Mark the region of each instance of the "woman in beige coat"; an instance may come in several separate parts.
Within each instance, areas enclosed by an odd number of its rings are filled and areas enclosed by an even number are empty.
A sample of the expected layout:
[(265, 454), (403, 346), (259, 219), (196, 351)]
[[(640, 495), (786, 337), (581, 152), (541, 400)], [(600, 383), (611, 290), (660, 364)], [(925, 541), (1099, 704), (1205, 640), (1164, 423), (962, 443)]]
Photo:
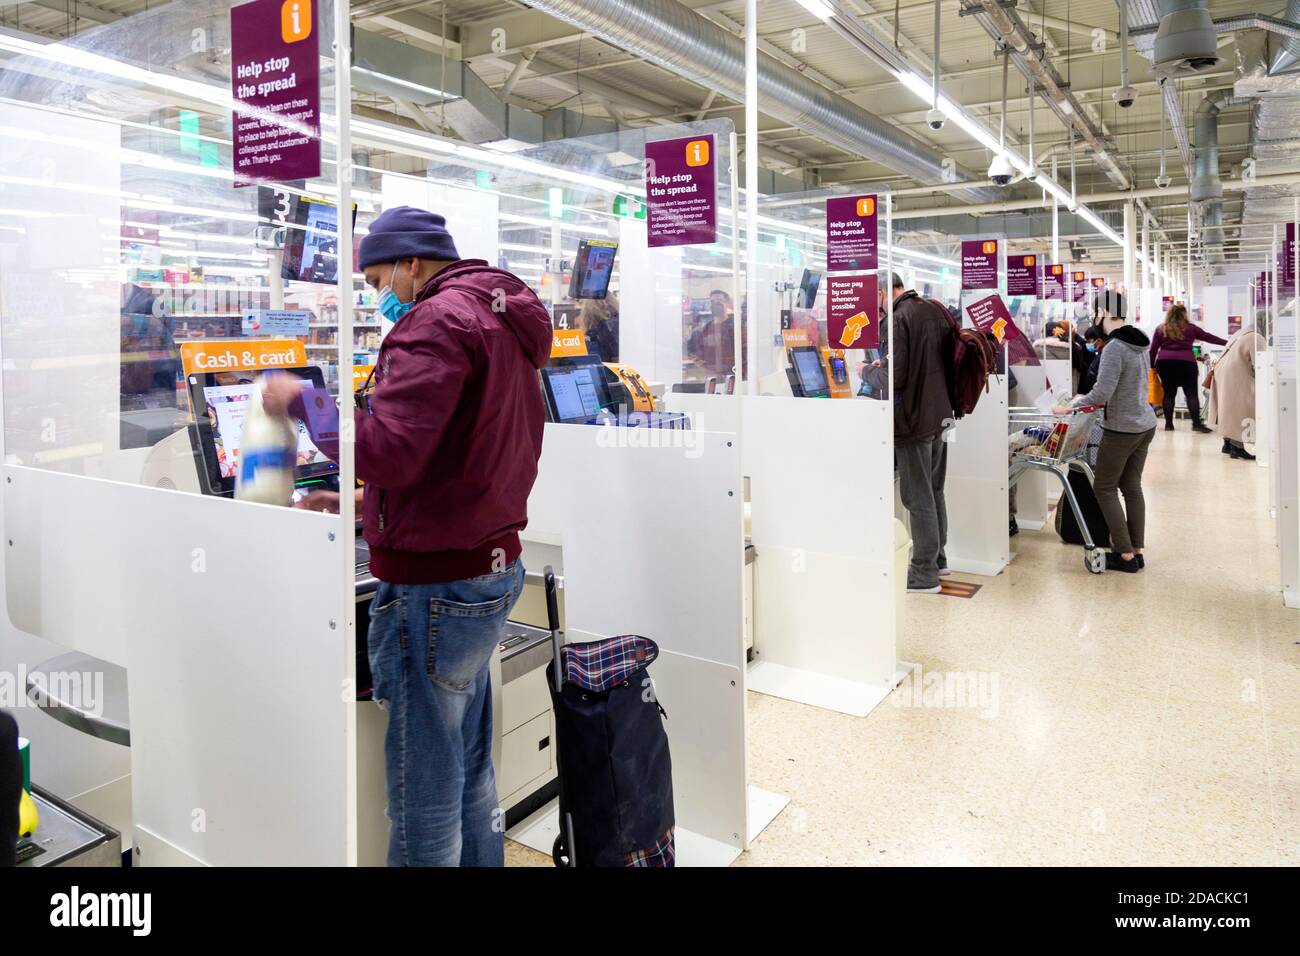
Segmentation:
[(1209, 421), (1216, 426), (1224, 439), (1223, 453), (1235, 459), (1254, 460), (1255, 456), (1244, 449), (1246, 442), (1255, 443), (1255, 353), (1264, 347), (1263, 339), (1252, 326), (1240, 329), (1229, 338), (1225, 351), (1214, 368), (1209, 401)]

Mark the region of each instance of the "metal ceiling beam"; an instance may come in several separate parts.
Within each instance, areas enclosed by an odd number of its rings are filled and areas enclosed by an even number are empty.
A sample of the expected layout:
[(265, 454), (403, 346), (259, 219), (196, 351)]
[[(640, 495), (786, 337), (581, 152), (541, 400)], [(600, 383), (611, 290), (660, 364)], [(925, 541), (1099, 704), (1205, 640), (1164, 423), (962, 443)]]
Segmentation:
[(451, 57), (459, 59), (463, 58), (462, 43), (456, 38), (458, 31), (448, 24), (448, 36), (445, 40), (439, 32), (441, 24), (437, 20), (412, 10), (397, 13), (371, 16), (363, 22), (385, 30), (399, 33), (405, 40), (418, 42), (438, 50), (445, 50)]
[(1131, 175), (1108, 157), (1109, 144), (1105, 140), (1105, 133), (1092, 119), (1069, 89), (1069, 85), (1042, 53), (1035, 35), (1013, 7), (1003, 7), (998, 0), (963, 0), (963, 9), (971, 14), (993, 39), (1006, 43), (1012, 52), (1017, 67), (1031, 85), (1042, 87), (1046, 104), (1055, 112), (1067, 129), (1074, 127), (1078, 130), (1085, 144), (1093, 150), (1106, 173), (1119, 187), (1131, 186)]
[(591, 34), (539, 11), (527, 10), (512, 14), (461, 24), (460, 31), (462, 58), (472, 61), (484, 57), (493, 58), (518, 53), (529, 48), (537, 50), (574, 43), (584, 38), (590, 38)]
[[(1042, 199), (1031, 199), (967, 206), (940, 207), (894, 211), (895, 220), (921, 217), (968, 214), (996, 214), (1045, 208)], [(1171, 197), (1187, 195), (1189, 186), (1171, 186), (1164, 190), (1153, 188), (1080, 195), (1078, 200), (1086, 205), (1120, 203), (1141, 198)], [(1260, 176), (1248, 182), (1239, 179), (1223, 181), (1224, 190), (1242, 191), (1262, 187), (1300, 184), (1300, 171), (1270, 176)]]
[(69, 17), (88, 20), (100, 25), (116, 22), (125, 18), (124, 14), (118, 13), (90, 4), (68, 0), (23, 0), (19, 3), (0, 4), (0, 6), (27, 6), (36, 7)]

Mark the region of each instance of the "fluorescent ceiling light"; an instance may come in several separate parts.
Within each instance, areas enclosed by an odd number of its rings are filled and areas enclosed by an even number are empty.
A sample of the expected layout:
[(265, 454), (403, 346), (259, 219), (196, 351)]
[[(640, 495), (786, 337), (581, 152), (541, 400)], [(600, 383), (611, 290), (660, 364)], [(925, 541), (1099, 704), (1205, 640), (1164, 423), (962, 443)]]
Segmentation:
[(796, 0), (800, 5), (811, 14), (823, 20), (829, 20), (834, 16), (835, 11), (826, 0)]
[(382, 73), (353, 65), (352, 70), (361, 74), (375, 78), (384, 82), (400, 86), (411, 90), (429, 95), (437, 99), (450, 101), (460, 99), (459, 95), (449, 94), (444, 91), (425, 85), (412, 82), (390, 74)]
[[(558, 180), (613, 194), (645, 195), (644, 185), (586, 174), (514, 154), (502, 153), (476, 146), (448, 141), (430, 135), (370, 121), (353, 118), (351, 122), (354, 143), (390, 148), (405, 147), (434, 158), (445, 157), (450, 160), (459, 160), (471, 168), (485, 166), (502, 168), (535, 175), (542, 180)], [(326, 126), (336, 125), (334, 116), (322, 117)]]
[(504, 153), (514, 153), (531, 148), (534, 144), (519, 140), (510, 138), (503, 138), (503, 139), (486, 142), (481, 144), (483, 148)]
[[(990, 131), (967, 115), (962, 108), (940, 94), (936, 106), (962, 130), (994, 154), (1002, 154), (1022, 174), (1028, 175), (1032, 169), (1026, 159), (1009, 149), (1004, 149)], [(1123, 239), (1082, 203), (1071, 197), (1069, 193), (1039, 169), (1036, 184), (1082, 218), (1108, 239), (1122, 247)], [(897, 70), (893, 73), (900, 82), (925, 102), (930, 103), (932, 95), (931, 83), (912, 71)]]

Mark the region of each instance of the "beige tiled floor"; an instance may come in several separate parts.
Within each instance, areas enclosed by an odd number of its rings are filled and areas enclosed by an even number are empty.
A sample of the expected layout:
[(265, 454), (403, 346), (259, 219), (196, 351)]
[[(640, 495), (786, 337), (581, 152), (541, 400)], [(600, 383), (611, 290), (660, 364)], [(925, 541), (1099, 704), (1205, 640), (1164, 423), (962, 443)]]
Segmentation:
[[(1272, 523), (1267, 516), (1267, 470), (1222, 456), (1217, 435), (1195, 436), (1182, 425), (1174, 434), (1158, 431), (1147, 469), (1148, 567), (1142, 574), (1090, 576), (1082, 568), (1081, 549), (1063, 545), (1049, 528), (1012, 539), (1018, 557), (997, 579), (968, 578), (985, 585), (973, 600), (909, 595), (902, 657), (932, 671), (984, 675), (988, 694), (981, 706), (918, 706), (898, 693), (866, 718), (853, 718), (769, 697), (750, 695), (748, 772), (752, 783), (790, 796), (790, 805), (739, 860), (740, 865), (825, 864), (1300, 864), (1300, 614), (1281, 607)], [(511, 844), (510, 863), (541, 863), (544, 858)]]

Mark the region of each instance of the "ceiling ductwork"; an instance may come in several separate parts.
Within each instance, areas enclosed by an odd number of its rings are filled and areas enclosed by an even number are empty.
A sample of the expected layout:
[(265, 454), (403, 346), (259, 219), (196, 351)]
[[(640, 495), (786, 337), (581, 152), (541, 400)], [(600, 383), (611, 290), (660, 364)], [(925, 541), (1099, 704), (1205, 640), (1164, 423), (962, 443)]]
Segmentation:
[(503, 102), (465, 62), (448, 59), (444, 63), (441, 54), (389, 39), (372, 32), (353, 28), (353, 87), (385, 96), (402, 106), (404, 110), (429, 131), (434, 131), (431, 112), (438, 110), (448, 126), (464, 141), (477, 144), (507, 141), (534, 143), (542, 141), (544, 134), (543, 118), (535, 113)]
[[(1282, 38), (1269, 64), (1269, 73), (1275, 75), (1293, 70), (1300, 66), (1300, 38), (1293, 34)], [(1289, 0), (1283, 19), (1294, 27), (1300, 27), (1300, 0)]]
[[(529, 0), (530, 6), (738, 102), (744, 101), (745, 73), (744, 41), (675, 0)], [(760, 54), (758, 84), (761, 111), (848, 151), (922, 183), (937, 184), (945, 181), (942, 153), (771, 57)], [(967, 192), (978, 201), (986, 201), (996, 193), (978, 187)], [(979, 178), (958, 166), (956, 176), (963, 180)]]
[(1201, 205), (1202, 219), (1201, 242), (1206, 247), (1219, 247), (1223, 246), (1222, 209), (1223, 186), (1219, 166), (1218, 122), (1221, 109), (1250, 104), (1250, 98), (1238, 96), (1229, 91), (1220, 91), (1208, 95), (1202, 100), (1196, 112), (1194, 129), (1195, 143), (1194, 171), (1190, 186), (1189, 199)]
[(1153, 49), (1153, 72), (1159, 77), (1174, 78), (1193, 75), (1215, 69), (1223, 60), (1218, 54), (1218, 34), (1208, 8), (1208, 0), (1160, 0), (1159, 6), (1160, 18)]
[[(1234, 86), (1236, 95), (1254, 97), (1257, 103), (1253, 133), (1253, 172), (1260, 180), (1296, 170), (1297, 147), (1287, 142), (1293, 139), (1300, 124), (1300, 58), (1296, 43), (1277, 31), (1237, 34), (1239, 76)], [(1261, 182), (1247, 191), (1241, 217), (1242, 235), (1266, 239), (1271, 237), (1273, 223), (1290, 216), (1293, 192), (1287, 187), (1266, 185)], [(1287, 20), (1300, 23), (1300, 0), (1290, 0), (1284, 15)]]
[[(1129, 31), (1135, 51), (1154, 61), (1154, 40), (1162, 20), (1162, 14), (1158, 0), (1117, 0), (1121, 3), (1127, 2), (1129, 14)], [(1192, 161), (1189, 138), (1181, 102), (1173, 83), (1160, 83), (1160, 90), (1170, 129), (1184, 169), (1190, 180)]]

